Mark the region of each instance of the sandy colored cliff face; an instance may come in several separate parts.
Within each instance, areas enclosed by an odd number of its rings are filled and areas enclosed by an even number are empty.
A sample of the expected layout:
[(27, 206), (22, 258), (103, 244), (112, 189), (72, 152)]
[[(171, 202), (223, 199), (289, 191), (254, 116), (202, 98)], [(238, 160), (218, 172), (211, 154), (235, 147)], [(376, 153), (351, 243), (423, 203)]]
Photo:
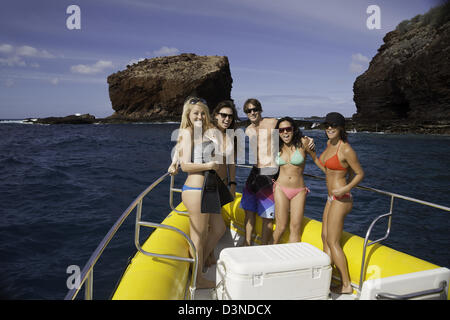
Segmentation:
[(134, 120), (150, 121), (155, 120), (180, 120), (184, 100), (191, 95), (205, 98), (211, 110), (222, 100), (230, 99), (231, 94), (232, 82), (228, 58), (221, 56), (198, 56), (194, 54), (181, 54), (181, 55), (148, 59), (127, 67), (127, 69), (113, 74), (108, 77), (110, 101), (115, 112), (112, 117)]

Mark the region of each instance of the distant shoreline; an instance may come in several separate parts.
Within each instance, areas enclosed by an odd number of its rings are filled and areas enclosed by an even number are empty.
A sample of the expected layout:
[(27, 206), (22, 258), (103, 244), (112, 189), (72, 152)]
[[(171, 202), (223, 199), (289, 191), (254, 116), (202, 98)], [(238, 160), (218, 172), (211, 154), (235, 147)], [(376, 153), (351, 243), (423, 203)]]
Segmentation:
[[(355, 122), (350, 118), (346, 118), (346, 128), (347, 132), (363, 132), (393, 134), (423, 134), (450, 135), (450, 121), (443, 120), (439, 121), (417, 121), (395, 120), (375, 122)], [(181, 122), (168, 119), (156, 119), (152, 120), (144, 119), (134, 119), (114, 118), (110, 117), (106, 118), (96, 118), (90, 114), (78, 115), (79, 114), (62, 117), (32, 118), (20, 119), (0, 119), (0, 124), (41, 124), (46, 125), (69, 124), (178, 124)], [(294, 117), (296, 122), (302, 130), (324, 130), (323, 124), (324, 117), (311, 116), (313, 117)], [(249, 121), (241, 117), (237, 123), (238, 127), (249, 126)]]

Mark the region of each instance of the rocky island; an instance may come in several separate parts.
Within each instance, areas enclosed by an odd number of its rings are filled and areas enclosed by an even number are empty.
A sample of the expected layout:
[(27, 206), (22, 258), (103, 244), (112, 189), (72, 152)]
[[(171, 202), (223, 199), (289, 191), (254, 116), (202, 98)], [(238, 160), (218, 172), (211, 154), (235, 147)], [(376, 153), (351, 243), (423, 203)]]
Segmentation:
[(145, 59), (132, 65), (128, 65), (125, 70), (119, 71), (108, 76), (107, 80), (109, 87), (109, 95), (114, 113), (107, 118), (97, 119), (91, 114), (78, 115), (71, 115), (64, 117), (53, 117), (25, 120), (28, 122), (44, 124), (80, 124), (103, 123), (117, 123), (171, 121), (180, 121), (184, 101), (189, 96), (198, 96), (206, 100), (211, 111), (222, 100), (231, 99), (232, 80), (228, 58), (224, 56), (201, 56), (185, 53), (178, 55)]
[(110, 75), (107, 80), (109, 85), (109, 94), (114, 114), (108, 118), (112, 120), (141, 121), (180, 121), (183, 103), (188, 96), (192, 95), (204, 98), (211, 110), (222, 100), (231, 99), (232, 80), (228, 58), (223, 56), (198, 56), (194, 54), (180, 54), (182, 55), (146, 59), (136, 64), (127, 67), (127, 69)]

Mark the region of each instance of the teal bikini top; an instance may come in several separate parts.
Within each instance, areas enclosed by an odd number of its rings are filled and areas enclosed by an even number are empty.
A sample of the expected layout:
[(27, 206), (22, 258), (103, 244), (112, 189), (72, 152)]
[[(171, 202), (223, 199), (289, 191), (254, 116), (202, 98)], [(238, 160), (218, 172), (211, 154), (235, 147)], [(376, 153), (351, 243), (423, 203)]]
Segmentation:
[[(304, 158), (299, 151), (299, 149), (296, 149), (296, 150), (291, 157), (291, 158), (289, 163), (293, 165), (300, 166), (304, 162)], [(275, 159), (276, 164), (280, 166), (287, 164), (287, 163), (284, 159), (280, 157), (280, 152), (279, 152)]]

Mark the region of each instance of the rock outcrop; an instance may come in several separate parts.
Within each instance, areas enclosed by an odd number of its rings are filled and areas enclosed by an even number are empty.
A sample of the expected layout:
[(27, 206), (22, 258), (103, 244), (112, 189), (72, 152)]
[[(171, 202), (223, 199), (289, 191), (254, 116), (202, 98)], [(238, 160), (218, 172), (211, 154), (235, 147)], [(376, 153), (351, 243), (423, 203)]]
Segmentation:
[(450, 2), (438, 7), (434, 8), (424, 15), (419, 15), (410, 20), (406, 20), (399, 24), (395, 30), (386, 34), (384, 38), (384, 43), (370, 63), (368, 70), (357, 78), (354, 84), (354, 96), (357, 112), (353, 117), (354, 122), (365, 125), (371, 124), (381, 126), (391, 121), (401, 126), (405, 126), (409, 123), (417, 127), (438, 126), (445, 127), (450, 131)]
[(231, 94), (232, 82), (228, 58), (221, 56), (198, 56), (194, 54), (182, 54), (180, 55), (147, 59), (132, 65), (128, 65), (126, 70), (120, 71), (109, 76), (107, 80), (109, 87), (109, 96), (115, 113), (109, 118), (114, 119), (132, 121), (180, 121), (183, 103), (188, 96), (192, 95), (204, 98), (208, 103), (209, 108), (213, 109), (221, 100), (230, 99)]
[(96, 120), (95, 116), (88, 114), (78, 114), (74, 115), (70, 115), (63, 117), (51, 117), (35, 119), (27, 119), (23, 122), (27, 122), (41, 124), (92, 124), (96, 122)]

